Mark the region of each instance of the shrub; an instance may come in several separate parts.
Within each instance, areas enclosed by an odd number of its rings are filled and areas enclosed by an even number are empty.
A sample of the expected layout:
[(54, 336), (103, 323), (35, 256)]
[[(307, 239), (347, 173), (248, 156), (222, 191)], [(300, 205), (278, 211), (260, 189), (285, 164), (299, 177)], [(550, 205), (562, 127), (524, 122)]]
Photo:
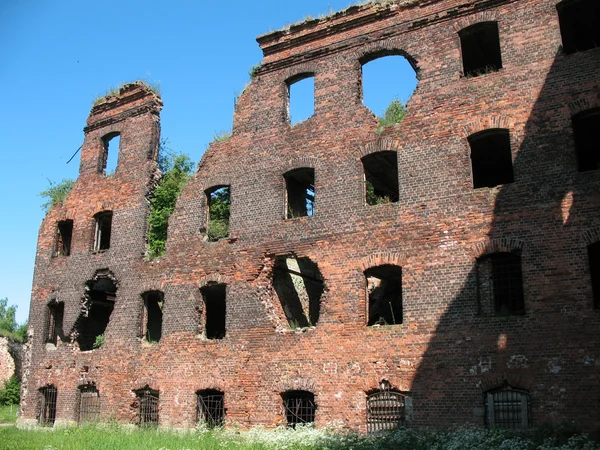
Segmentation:
[(96, 337), (95, 341), (93, 344), (93, 349), (97, 349), (98, 348), (104, 344), (104, 335), (102, 334), (97, 336)]
[(41, 191), (39, 195), (43, 198), (47, 201), (41, 206), (46, 213), (55, 206), (64, 202), (73, 186), (75, 180), (69, 179), (63, 179), (60, 183), (56, 183), (48, 180), (50, 185), (47, 190)]
[(10, 379), (4, 382), (4, 387), (0, 389), (0, 405), (15, 405), (19, 404), (20, 400), (20, 390), (21, 384), (16, 375), (12, 375)]
[(377, 130), (379, 133), (386, 127), (400, 123), (404, 118), (406, 114), (406, 108), (398, 98), (395, 98), (390, 104), (387, 108), (383, 116), (379, 118), (379, 126)]

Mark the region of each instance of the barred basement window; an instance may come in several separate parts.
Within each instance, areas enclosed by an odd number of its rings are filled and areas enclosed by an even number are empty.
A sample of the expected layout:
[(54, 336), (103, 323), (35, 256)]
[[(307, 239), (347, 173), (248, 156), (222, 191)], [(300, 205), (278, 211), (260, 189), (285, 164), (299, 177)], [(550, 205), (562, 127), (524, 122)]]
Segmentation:
[(384, 265), (370, 268), (364, 272), (367, 284), (368, 304), (368, 326), (377, 325), (394, 325), (403, 323), (402, 284), (402, 268), (394, 265)]
[(397, 159), (397, 153), (394, 151), (380, 151), (366, 156), (361, 159), (364, 168), (365, 190), (365, 196), (367, 204), (372, 205), (387, 203), (398, 202), (399, 198), (398, 168)]
[(98, 390), (93, 384), (87, 384), (79, 387), (80, 394), (79, 411), (79, 422), (80, 424), (98, 421), (100, 414), (100, 399)]
[(144, 427), (156, 427), (159, 423), (159, 391), (149, 388), (147, 385), (145, 388), (135, 391), (138, 405), (138, 425)]
[(160, 341), (162, 334), (163, 311), (164, 305), (164, 294), (159, 291), (152, 291), (143, 294), (144, 304), (144, 308), (142, 332), (142, 336), (150, 343), (156, 343)]
[(594, 307), (600, 309), (600, 241), (588, 246), (588, 253), (590, 270), (592, 287), (593, 295)]
[(314, 82), (315, 78), (313, 73), (303, 73), (286, 80), (286, 84), (288, 95), (288, 116), (290, 124), (294, 125), (306, 120), (314, 115), (314, 110), (315, 86)]
[(509, 130), (505, 129), (493, 129), (480, 132), (472, 135), (467, 138), (471, 149), (473, 184), (473, 188), (490, 187), (514, 182)]
[(600, 47), (600, 3), (596, 0), (566, 0), (557, 4), (557, 8), (563, 45), (563, 51), (567, 54), (571, 54), (579, 51), (583, 51), (594, 48)]
[(380, 389), (373, 392), (367, 396), (367, 431), (370, 433), (385, 430), (392, 430), (400, 426), (404, 421), (405, 416), (404, 412), (405, 408), (405, 395), (393, 390), (389, 382), (383, 380), (380, 384)]
[(55, 256), (69, 256), (71, 251), (71, 244), (73, 228), (73, 220), (66, 220), (58, 222), (57, 227), (57, 233), (55, 251)]
[(531, 413), (531, 397), (526, 391), (514, 389), (506, 383), (504, 386), (498, 389), (489, 391), (485, 394), (486, 428), (518, 429), (529, 428), (532, 426)]
[(207, 339), (221, 339), (225, 337), (226, 333), (226, 284), (210, 284), (200, 289), (205, 305), (205, 334)]
[(286, 173), (284, 177), (286, 185), (286, 219), (297, 217), (310, 216), (314, 215), (315, 196), (315, 180), (314, 169), (310, 168), (299, 168)]
[(224, 424), (225, 411), (224, 406), (224, 396), (223, 392), (216, 390), (203, 390), (197, 392), (197, 422), (205, 424), (210, 428), (219, 427)]
[(482, 22), (470, 26), (459, 31), (463, 64), (464, 75), (467, 77), (473, 77), (487, 73), (497, 71), (502, 68), (502, 62), (498, 26), (497, 22)]
[(59, 302), (53, 301), (47, 304), (47, 310), (48, 317), (47, 326), (47, 335), (46, 342), (56, 345), (58, 340), (63, 334), (63, 326), (64, 306), (64, 302)]
[(292, 391), (288, 391), (281, 394), (283, 401), (284, 410), (288, 426), (293, 428), (298, 424), (314, 423), (316, 406), (314, 400), (314, 394), (308, 391), (294, 390)]
[(572, 119), (578, 166), (579, 172), (600, 169), (600, 109), (594, 109), (592, 110), (584, 111), (572, 117)]
[(56, 419), (57, 392), (57, 388), (53, 385), (49, 385), (39, 390), (39, 424), (43, 426), (52, 426)]
[(479, 288), (480, 304), (483, 309), (487, 309), (486, 301), (483, 299), (489, 299), (495, 313), (499, 315), (524, 314), (525, 311), (521, 265), (521, 257), (513, 253), (500, 252), (483, 256), (477, 262), (477, 274), (479, 282)]
[(94, 243), (93, 250), (96, 251), (106, 250), (110, 248), (110, 244), (112, 223), (112, 211), (104, 211), (99, 213), (94, 216), (95, 222), (95, 226)]

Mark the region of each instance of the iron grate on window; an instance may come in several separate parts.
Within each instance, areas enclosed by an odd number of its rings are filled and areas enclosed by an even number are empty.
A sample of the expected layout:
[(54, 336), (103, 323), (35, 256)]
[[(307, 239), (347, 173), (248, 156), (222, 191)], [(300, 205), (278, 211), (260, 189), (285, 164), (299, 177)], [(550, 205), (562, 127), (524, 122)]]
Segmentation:
[(283, 399), (284, 409), (288, 426), (294, 427), (298, 424), (305, 424), (314, 422), (316, 406), (314, 402), (314, 394), (306, 391), (288, 391), (282, 395)]
[(210, 428), (218, 427), (223, 425), (225, 413), (224, 406), (224, 395), (222, 392), (213, 390), (201, 391), (197, 392), (197, 419), (198, 423), (204, 423)]
[(45, 426), (52, 426), (56, 419), (57, 388), (51, 385), (40, 389), (40, 412), (39, 421), (40, 425)]
[(159, 392), (150, 388), (146, 388), (135, 392), (137, 396), (139, 405), (138, 415), (138, 424), (141, 426), (150, 427), (154, 427), (158, 426), (159, 420)]
[(398, 392), (391, 391), (388, 386), (384, 385), (382, 389), (367, 396), (367, 430), (369, 433), (387, 430), (392, 430), (403, 424), (404, 418), (405, 396)]
[(92, 385), (85, 385), (80, 388), (79, 422), (80, 424), (83, 423), (94, 422), (98, 421), (100, 413), (100, 400), (99, 393), (96, 387)]
[(522, 391), (513, 389), (509, 386), (504, 386), (503, 388), (493, 391), (488, 392), (485, 399), (487, 426), (491, 428), (515, 429), (528, 428), (531, 426), (531, 403), (529, 393)]

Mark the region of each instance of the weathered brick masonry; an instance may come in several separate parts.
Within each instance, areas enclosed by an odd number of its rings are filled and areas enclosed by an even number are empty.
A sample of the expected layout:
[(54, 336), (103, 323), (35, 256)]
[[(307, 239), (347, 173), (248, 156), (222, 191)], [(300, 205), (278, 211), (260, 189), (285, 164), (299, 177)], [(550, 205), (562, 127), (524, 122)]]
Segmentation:
[[(40, 413), (40, 387), (56, 386), (56, 422), (78, 421), (81, 384), (94, 383), (99, 393), (101, 418), (136, 423), (138, 414), (135, 390), (147, 386), (159, 392), (160, 426), (193, 427), (196, 421), (196, 391), (212, 388), (224, 392), (225, 423), (274, 426), (285, 422), (281, 393), (295, 389), (314, 393), (316, 427), (337, 421), (363, 431), (367, 430), (367, 396), (385, 380), (406, 396), (405, 420), (414, 425), (485, 424), (485, 392), (506, 385), (530, 396), (532, 423), (574, 421), (587, 430), (600, 422), (600, 312), (594, 305), (587, 247), (600, 239), (600, 170), (578, 171), (571, 116), (600, 106), (600, 49), (563, 53), (556, 0), (429, 0), (358, 6), (257, 38), (265, 56), (259, 71), (237, 102), (231, 138), (211, 144), (170, 219), (166, 255), (152, 261), (145, 260), (148, 200), (157, 172), (160, 99), (143, 85), (133, 84), (92, 109), (86, 126), (79, 177), (65, 203), (48, 212), (39, 234), (30, 317), (33, 340), (30, 368), (24, 386), (21, 422), (35, 421)], [(403, 54), (417, 65), (419, 81), (403, 122), (378, 134), (376, 117), (362, 104), (361, 62), (385, 54)], [(316, 263), (325, 285), (317, 324), (304, 330), (291, 328), (272, 285), (275, 258), (292, 254)], [(476, 268), (479, 260), (497, 251), (521, 256), (524, 314), (495, 314)], [(485, 129), (509, 129), (514, 182), (474, 190), (468, 137)], [(117, 281), (116, 298), (102, 347), (83, 352), (72, 338), (88, 282), (99, 273)], [(364, 270), (383, 265), (398, 265), (402, 271), (402, 324), (368, 326), (368, 294)], [(459, 31), (478, 22), (497, 22), (503, 68), (476, 76), (463, 76)], [(362, 157), (378, 151), (396, 151), (399, 187), (398, 202), (366, 205)], [(315, 215), (286, 219), (284, 173), (304, 167), (315, 169)], [(231, 185), (230, 238), (208, 243), (203, 234), (208, 216), (205, 189)], [(315, 114), (303, 123), (289, 125), (286, 81), (307, 73), (315, 76)], [(200, 289), (215, 282), (226, 284), (226, 336), (220, 340), (205, 338), (205, 308)], [(157, 344), (143, 338), (144, 292), (164, 292), (162, 336)], [(121, 136), (118, 167), (114, 175), (103, 174), (103, 136), (118, 132)], [(94, 252), (95, 214), (112, 210), (111, 248)], [(58, 222), (74, 221), (70, 256), (55, 256)], [(64, 303), (63, 325), (55, 344), (48, 342), (49, 304)]]

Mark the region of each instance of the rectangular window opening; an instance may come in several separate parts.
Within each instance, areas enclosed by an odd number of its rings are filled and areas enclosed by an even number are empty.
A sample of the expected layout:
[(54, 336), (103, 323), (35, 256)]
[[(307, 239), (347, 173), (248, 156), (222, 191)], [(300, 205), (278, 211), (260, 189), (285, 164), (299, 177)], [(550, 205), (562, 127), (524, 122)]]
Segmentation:
[(564, 53), (570, 54), (595, 48), (600, 47), (600, 3), (596, 0), (565, 0), (557, 5), (557, 9), (558, 13)]
[[(487, 255), (477, 260), (478, 288), (480, 303), (480, 307), (484, 312), (499, 315), (519, 315), (525, 313), (522, 273), (521, 266), (521, 257), (513, 253), (501, 252)], [(489, 299), (488, 305), (484, 299)]]
[(46, 342), (52, 344), (57, 345), (58, 339), (62, 337), (63, 333), (63, 326), (64, 306), (64, 302), (53, 302), (48, 304), (48, 329), (47, 338)]
[(482, 22), (470, 26), (460, 31), (459, 35), (461, 43), (461, 47), (464, 75), (467, 77), (473, 77), (488, 73), (497, 71), (502, 68), (502, 62), (498, 26), (497, 22)]
[(593, 301), (595, 309), (600, 309), (600, 241), (588, 246), (588, 253), (589, 263), (591, 278), (593, 297)]
[(112, 221), (112, 212), (109, 211), (100, 213), (95, 216), (95, 226), (94, 247), (94, 251), (98, 251), (107, 250), (110, 248)]
[(102, 138), (103, 146), (103, 163), (102, 167), (106, 175), (111, 175), (115, 173), (117, 168), (118, 160), (118, 156), (120, 148), (120, 135), (117, 131), (106, 135)]
[(57, 235), (55, 251), (55, 256), (69, 256), (71, 252), (71, 244), (73, 228), (73, 220), (66, 220), (58, 222), (57, 229)]
[(217, 186), (207, 190), (206, 193), (208, 209), (208, 216), (207, 237), (208, 241), (214, 242), (229, 236), (229, 224), (231, 203), (230, 186)]
[(313, 393), (305, 391), (288, 391), (282, 394), (284, 410), (288, 427), (295, 428), (296, 425), (303, 424), (314, 423), (316, 407)]
[(394, 325), (403, 323), (402, 282), (402, 271), (401, 267), (392, 265), (384, 265), (368, 269), (365, 274), (367, 284), (368, 302), (368, 326), (381, 325)]
[(590, 111), (585, 111), (574, 116), (572, 120), (578, 165), (579, 172), (595, 170), (600, 168), (600, 109), (595, 109)]
[(164, 307), (164, 296), (162, 292), (154, 291), (155, 292), (150, 292), (144, 295), (144, 302), (145, 312), (144, 310), (145, 321), (143, 335), (146, 340), (151, 343), (158, 343), (162, 336), (163, 309)]
[(208, 427), (211, 428), (223, 426), (225, 417), (224, 400), (224, 393), (216, 390), (204, 390), (197, 392), (197, 422), (204, 424)]
[(290, 124), (293, 125), (304, 121), (314, 115), (315, 93), (314, 74), (308, 73), (304, 73), (286, 81), (288, 89), (288, 101)]
[(511, 183), (514, 181), (510, 140), (510, 135), (508, 130), (497, 129), (482, 132), (472, 135), (468, 139), (471, 150), (471, 157), (473, 181), (473, 186), (475, 189), (483, 187), (494, 187), (500, 185)]
[(225, 337), (226, 333), (226, 284), (215, 284), (203, 287), (201, 290), (205, 306), (205, 334), (207, 339), (221, 339)]
[(397, 159), (397, 153), (394, 151), (381, 151), (366, 156), (362, 158), (362, 162), (364, 170), (366, 204), (373, 205), (398, 202), (399, 198), (398, 166)]
[(286, 186), (287, 213), (286, 218), (309, 216), (313, 216), (315, 202), (314, 169), (310, 168), (301, 168), (289, 172), (284, 175)]

